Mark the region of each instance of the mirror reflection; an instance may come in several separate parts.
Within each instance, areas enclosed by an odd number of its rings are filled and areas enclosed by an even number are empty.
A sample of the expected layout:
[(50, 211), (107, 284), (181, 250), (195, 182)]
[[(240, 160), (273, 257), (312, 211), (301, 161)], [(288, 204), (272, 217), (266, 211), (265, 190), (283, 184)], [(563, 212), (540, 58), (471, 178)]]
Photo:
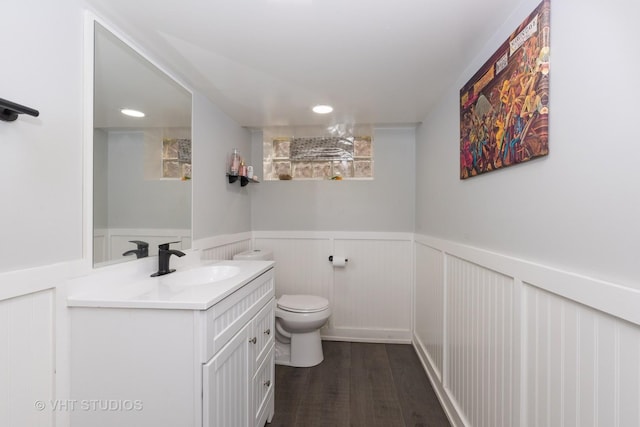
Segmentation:
[[(140, 257), (157, 255), (158, 244), (177, 241), (171, 247), (175, 249), (188, 249), (191, 244), (191, 93), (97, 22), (94, 28), (94, 124), (93, 161), (94, 176), (93, 201), (93, 262), (95, 266), (136, 259)], [(138, 117), (123, 114), (122, 109), (134, 110), (144, 117)]]

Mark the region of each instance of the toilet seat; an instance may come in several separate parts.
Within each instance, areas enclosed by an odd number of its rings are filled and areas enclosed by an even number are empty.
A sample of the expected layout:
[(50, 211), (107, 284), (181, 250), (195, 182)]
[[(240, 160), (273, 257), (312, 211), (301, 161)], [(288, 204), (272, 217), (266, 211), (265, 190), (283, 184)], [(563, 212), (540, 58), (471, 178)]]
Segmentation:
[(329, 303), (327, 299), (322, 297), (311, 295), (282, 295), (277, 301), (277, 305), (280, 309), (291, 312), (304, 313), (311, 313), (323, 311), (329, 307)]

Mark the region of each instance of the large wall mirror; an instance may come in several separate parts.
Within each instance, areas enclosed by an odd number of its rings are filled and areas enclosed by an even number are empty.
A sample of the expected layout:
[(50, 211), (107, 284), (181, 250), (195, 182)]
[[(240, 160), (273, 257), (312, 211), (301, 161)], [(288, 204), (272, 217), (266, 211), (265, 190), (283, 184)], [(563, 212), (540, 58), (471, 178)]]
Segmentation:
[[(150, 256), (157, 255), (158, 243), (179, 242), (171, 246), (176, 249), (188, 249), (191, 245), (191, 141), (192, 97), (190, 92), (99, 23), (93, 20), (94, 42), (93, 186), (93, 267)], [(122, 109), (131, 109), (143, 113), (145, 117), (132, 117), (122, 113)], [(140, 250), (139, 242), (147, 242), (149, 251)]]

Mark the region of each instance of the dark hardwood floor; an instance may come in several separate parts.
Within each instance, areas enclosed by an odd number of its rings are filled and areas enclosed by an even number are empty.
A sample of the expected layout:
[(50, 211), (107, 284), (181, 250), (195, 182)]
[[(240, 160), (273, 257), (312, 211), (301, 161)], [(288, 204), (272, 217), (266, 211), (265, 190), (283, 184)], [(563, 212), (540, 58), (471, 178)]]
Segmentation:
[(382, 427), (405, 426), (450, 426), (414, 349), (411, 345), (356, 343), (323, 341), (324, 361), (320, 365), (310, 368), (294, 368), (276, 365), (275, 415), (270, 426), (301, 427), (378, 426)]

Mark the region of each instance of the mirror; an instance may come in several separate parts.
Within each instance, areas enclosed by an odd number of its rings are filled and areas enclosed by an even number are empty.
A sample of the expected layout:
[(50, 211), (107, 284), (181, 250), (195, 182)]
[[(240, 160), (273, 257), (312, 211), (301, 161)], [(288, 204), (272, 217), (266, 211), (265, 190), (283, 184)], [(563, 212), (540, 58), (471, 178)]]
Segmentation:
[[(156, 256), (159, 243), (178, 242), (171, 246), (175, 249), (186, 249), (191, 247), (191, 116), (192, 96), (190, 92), (100, 24), (94, 20), (94, 101), (93, 124), (93, 266), (97, 266), (136, 259), (144, 254), (133, 241), (148, 242), (148, 256)], [(141, 118), (130, 117), (121, 113), (122, 108), (139, 110), (146, 115)]]

